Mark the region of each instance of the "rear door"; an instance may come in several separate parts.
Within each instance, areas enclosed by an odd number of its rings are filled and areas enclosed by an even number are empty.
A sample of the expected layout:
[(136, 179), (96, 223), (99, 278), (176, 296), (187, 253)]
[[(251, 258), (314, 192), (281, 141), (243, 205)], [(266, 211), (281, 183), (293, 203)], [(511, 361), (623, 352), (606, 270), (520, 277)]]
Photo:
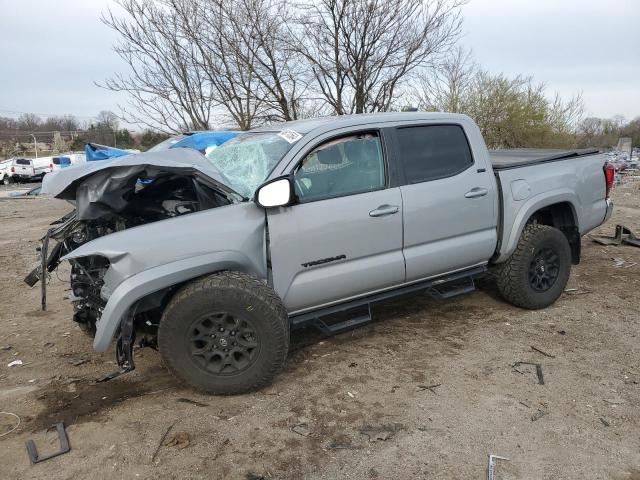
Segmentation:
[(487, 262), (494, 252), (497, 240), (494, 183), (491, 170), (475, 162), (463, 127), (459, 124), (401, 126), (395, 129), (395, 152), (401, 169), (404, 227), (403, 249), (406, 262), (406, 278), (408, 282), (431, 277)]
[(382, 134), (377, 131), (363, 131), (323, 140), (301, 155), (301, 160), (294, 169), (295, 189), (299, 202), (291, 206), (267, 211), (268, 230), (274, 286), (290, 313), (334, 303), (402, 283), (405, 275), (404, 259), (402, 253), (402, 200), (399, 187), (389, 188), (388, 171), (384, 153)]

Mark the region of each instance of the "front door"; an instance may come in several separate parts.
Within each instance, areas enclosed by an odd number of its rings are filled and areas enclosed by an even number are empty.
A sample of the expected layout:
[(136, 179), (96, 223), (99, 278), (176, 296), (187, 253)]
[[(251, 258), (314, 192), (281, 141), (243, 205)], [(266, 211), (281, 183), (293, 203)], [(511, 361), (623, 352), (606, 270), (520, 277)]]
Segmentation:
[(402, 252), (402, 200), (399, 187), (388, 188), (385, 162), (379, 132), (373, 131), (347, 135), (324, 142), (309, 152), (294, 170), (295, 190), (299, 201), (292, 206), (268, 210), (268, 228), (274, 288), (291, 314), (353, 298), (371, 292), (404, 283), (405, 274), (404, 258)]

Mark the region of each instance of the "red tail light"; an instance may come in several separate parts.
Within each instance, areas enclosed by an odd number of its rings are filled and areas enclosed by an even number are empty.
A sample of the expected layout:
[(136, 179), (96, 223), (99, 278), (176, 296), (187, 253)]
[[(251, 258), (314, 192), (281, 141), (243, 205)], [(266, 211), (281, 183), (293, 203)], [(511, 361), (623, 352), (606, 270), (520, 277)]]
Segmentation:
[(50, 170), (53, 170), (54, 166), (55, 165), (51, 164), (49, 166)]
[(613, 165), (607, 162), (603, 167), (605, 176), (606, 184), (606, 199), (610, 198), (610, 192), (613, 185), (614, 184), (615, 170)]
[(15, 173), (15, 166), (12, 166), (11, 168), (11, 172), (14, 173)]

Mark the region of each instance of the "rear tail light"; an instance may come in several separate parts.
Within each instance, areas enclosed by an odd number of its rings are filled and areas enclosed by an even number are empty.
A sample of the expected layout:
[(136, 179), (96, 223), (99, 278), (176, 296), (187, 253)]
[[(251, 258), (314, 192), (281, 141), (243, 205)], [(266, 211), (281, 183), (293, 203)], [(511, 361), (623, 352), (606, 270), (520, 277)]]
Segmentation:
[(603, 168), (605, 176), (606, 184), (606, 198), (609, 199), (610, 197), (610, 192), (612, 187), (614, 183), (615, 171), (614, 166), (610, 163), (606, 162)]
[(49, 166), (50, 170), (53, 170), (54, 166), (55, 165), (51, 164)]
[(15, 173), (15, 166), (12, 166), (11, 169), (11, 173)]

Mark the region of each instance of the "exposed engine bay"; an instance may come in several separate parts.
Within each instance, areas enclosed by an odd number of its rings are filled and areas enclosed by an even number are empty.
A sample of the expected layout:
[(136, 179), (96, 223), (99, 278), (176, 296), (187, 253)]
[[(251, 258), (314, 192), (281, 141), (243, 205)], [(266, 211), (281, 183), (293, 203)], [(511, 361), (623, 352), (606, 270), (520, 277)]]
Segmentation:
[[(46, 286), (50, 273), (57, 269), (64, 256), (95, 239), (134, 227), (237, 202), (242, 198), (197, 170), (188, 167), (178, 168), (164, 168), (146, 165), (133, 165), (100, 170), (82, 178), (58, 194), (57, 198), (65, 198), (74, 204), (75, 210), (55, 222), (42, 239), (39, 264), (24, 280), (30, 287), (41, 281), (42, 308), (46, 310)], [(103, 279), (110, 265), (108, 259), (99, 255), (68, 259), (71, 265), (70, 282), (70, 299), (74, 308), (74, 321), (89, 334), (95, 335), (96, 327), (106, 303), (101, 293), (104, 284)], [(141, 344), (154, 347), (163, 299), (151, 297), (135, 307), (123, 321), (119, 333), (117, 350), (118, 362), (124, 370), (133, 370), (132, 347), (137, 332), (140, 336)]]

